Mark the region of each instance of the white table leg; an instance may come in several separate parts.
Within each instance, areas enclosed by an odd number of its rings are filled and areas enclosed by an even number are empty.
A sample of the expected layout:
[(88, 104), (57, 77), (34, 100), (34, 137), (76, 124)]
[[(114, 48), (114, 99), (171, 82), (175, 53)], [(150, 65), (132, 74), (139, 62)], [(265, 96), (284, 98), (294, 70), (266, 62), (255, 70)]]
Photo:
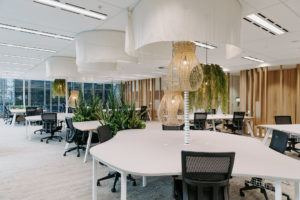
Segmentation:
[(281, 185), (281, 181), (277, 180), (276, 182), (275, 180), (275, 200), (282, 200), (282, 192)]
[(126, 200), (127, 198), (127, 174), (125, 172), (121, 172), (121, 200)]
[(273, 129), (268, 128), (268, 129), (265, 136), (263, 140), (263, 144), (267, 144), (266, 143), (270, 134), (272, 130)]
[(11, 125), (14, 126), (16, 121), (16, 113), (14, 113)]
[(28, 122), (25, 118), (26, 131), (26, 139), (28, 139)]
[(246, 120), (246, 125), (247, 123), (248, 130), (250, 133), (251, 137), (254, 137), (254, 135), (250, 122), (250, 120)]
[(215, 120), (212, 120), (213, 130), (214, 131), (216, 131)]
[(92, 131), (89, 131), (89, 135), (87, 143), (86, 150), (84, 158), (84, 163), (86, 163), (87, 158), (89, 151), (91, 143), (92, 135), (93, 134)]
[(300, 200), (299, 187), (299, 182), (295, 182), (295, 198), (293, 199), (297, 200)]
[(96, 188), (97, 184), (97, 164), (98, 164), (97, 160), (93, 157), (93, 166), (92, 171), (93, 169), (92, 185), (92, 198), (93, 200), (97, 200), (97, 186)]
[(69, 147), (70, 143), (67, 142), (64, 149), (67, 150)]
[(147, 178), (148, 177), (144, 176), (142, 178), (142, 186), (145, 187), (147, 186)]

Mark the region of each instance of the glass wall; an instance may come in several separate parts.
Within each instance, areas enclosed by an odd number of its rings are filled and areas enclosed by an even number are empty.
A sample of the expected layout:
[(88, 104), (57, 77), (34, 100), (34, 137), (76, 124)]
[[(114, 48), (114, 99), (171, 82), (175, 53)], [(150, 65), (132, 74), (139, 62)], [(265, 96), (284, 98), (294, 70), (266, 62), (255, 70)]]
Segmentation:
[[(51, 112), (65, 112), (65, 97), (52, 97), (52, 82), (50, 81), (24, 80), (24, 85), (23, 80), (17, 79), (0, 79), (0, 114), (3, 114), (3, 105), (11, 106), (16, 105), (23, 105), (24, 92), (25, 90), (25, 106), (37, 106)], [(100, 98), (105, 103), (109, 95), (111, 84), (86, 83), (72, 82), (68, 82), (69, 95), (72, 90), (76, 90), (81, 91), (88, 105), (90, 104), (92, 96), (96, 96)], [(119, 88), (119, 84), (114, 84), (114, 88)]]

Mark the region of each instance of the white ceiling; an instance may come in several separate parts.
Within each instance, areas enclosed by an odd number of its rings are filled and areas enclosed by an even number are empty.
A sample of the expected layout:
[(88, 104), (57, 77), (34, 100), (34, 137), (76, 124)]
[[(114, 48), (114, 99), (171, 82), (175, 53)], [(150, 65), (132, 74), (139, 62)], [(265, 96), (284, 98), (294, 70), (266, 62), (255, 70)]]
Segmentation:
[[(272, 35), (243, 20), (242, 19), (241, 46), (243, 51), (241, 55), (229, 60), (225, 60), (225, 51), (224, 47), (220, 47), (214, 50), (208, 50), (208, 62), (221, 65), (233, 72), (258, 66), (258, 63), (240, 58), (243, 56), (252, 56), (266, 61), (265, 65), (291, 64), (300, 63), (300, 0), (240, 0), (243, 12), (243, 16), (253, 13), (261, 13), (286, 28), (289, 32), (282, 35)], [(69, 3), (107, 14), (108, 18), (103, 21), (64, 11), (35, 3), (31, 0), (0, 0), (0, 23), (27, 28), (74, 37), (77, 34), (83, 31), (95, 29), (103, 29), (124, 30), (127, 22), (127, 8), (135, 5), (140, 0), (90, 0), (86, 1), (78, 0), (61, 0), (61, 2)], [(75, 46), (74, 41), (68, 41), (8, 30), (0, 29), (0, 43), (8, 43), (32, 47), (48, 49), (57, 51), (57, 53), (42, 52), (9, 47), (0, 46), (0, 77), (7, 77), (41, 79), (45, 78), (45, 71), (43, 63), (49, 56), (70, 56), (75, 57)], [(200, 62), (206, 63), (205, 50), (198, 47), (197, 54)], [(28, 59), (4, 56), (2, 55), (14, 55), (24, 57), (38, 58), (36, 59)], [(158, 71), (156, 67), (153, 71)], [(149, 69), (145, 71), (149, 74)]]

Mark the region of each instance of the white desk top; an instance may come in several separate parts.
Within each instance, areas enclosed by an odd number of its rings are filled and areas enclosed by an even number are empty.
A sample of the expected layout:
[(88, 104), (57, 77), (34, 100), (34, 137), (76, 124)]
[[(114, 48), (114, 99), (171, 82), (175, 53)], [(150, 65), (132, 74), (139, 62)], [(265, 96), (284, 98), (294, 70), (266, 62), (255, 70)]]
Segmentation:
[(75, 129), (82, 131), (91, 131), (95, 130), (100, 126), (101, 126), (100, 122), (98, 121), (85, 121), (83, 122), (73, 122), (73, 125)]
[(10, 109), (10, 112), (13, 113), (26, 113), (26, 109)]
[[(208, 114), (207, 116), (207, 120), (228, 120), (233, 119), (233, 115), (231, 114)], [(190, 114), (189, 116), (190, 120), (194, 120), (194, 114)], [(245, 116), (245, 119), (251, 119), (254, 117), (249, 116)]]
[[(60, 121), (64, 121), (66, 117), (71, 117), (71, 118), (75, 115), (72, 113), (57, 113), (57, 120)], [(42, 119), (41, 120), (41, 115), (36, 115), (34, 116), (29, 116), (24, 118), (28, 121), (41, 121)]]
[(300, 124), (292, 124), (280, 125), (271, 124), (267, 125), (257, 125), (260, 127), (266, 128), (268, 129), (277, 130), (292, 134), (299, 134), (300, 136)]
[(270, 149), (257, 139), (208, 131), (191, 131), (191, 145), (183, 145), (184, 135), (183, 131), (162, 131), (160, 125), (149, 126), (143, 130), (130, 130), (120, 131), (114, 138), (109, 141), (94, 147), (90, 150), (91, 154), (98, 160), (117, 170), (132, 174), (144, 176), (181, 175), (181, 150), (209, 152), (236, 152), (236, 157), (233, 172), (233, 176), (254, 176), (272, 179), (289, 180), (300, 181), (300, 175), (299, 171), (300, 167), (300, 162), (294, 159)]

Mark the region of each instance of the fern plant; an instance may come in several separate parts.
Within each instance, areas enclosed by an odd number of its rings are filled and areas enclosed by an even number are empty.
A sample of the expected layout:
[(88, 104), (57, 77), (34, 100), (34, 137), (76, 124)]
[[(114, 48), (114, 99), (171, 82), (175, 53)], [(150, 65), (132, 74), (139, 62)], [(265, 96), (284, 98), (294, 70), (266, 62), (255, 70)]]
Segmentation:
[(191, 108), (201, 109), (205, 109), (207, 111), (211, 110), (213, 107), (216, 108), (220, 106), (223, 112), (226, 112), (227, 108), (228, 100), (227, 81), (227, 77), (223, 70), (219, 65), (212, 64), (210, 65), (203, 65), (203, 72), (204, 76), (203, 78), (203, 82), (201, 86), (198, 90), (194, 92), (190, 92), (190, 100)]

